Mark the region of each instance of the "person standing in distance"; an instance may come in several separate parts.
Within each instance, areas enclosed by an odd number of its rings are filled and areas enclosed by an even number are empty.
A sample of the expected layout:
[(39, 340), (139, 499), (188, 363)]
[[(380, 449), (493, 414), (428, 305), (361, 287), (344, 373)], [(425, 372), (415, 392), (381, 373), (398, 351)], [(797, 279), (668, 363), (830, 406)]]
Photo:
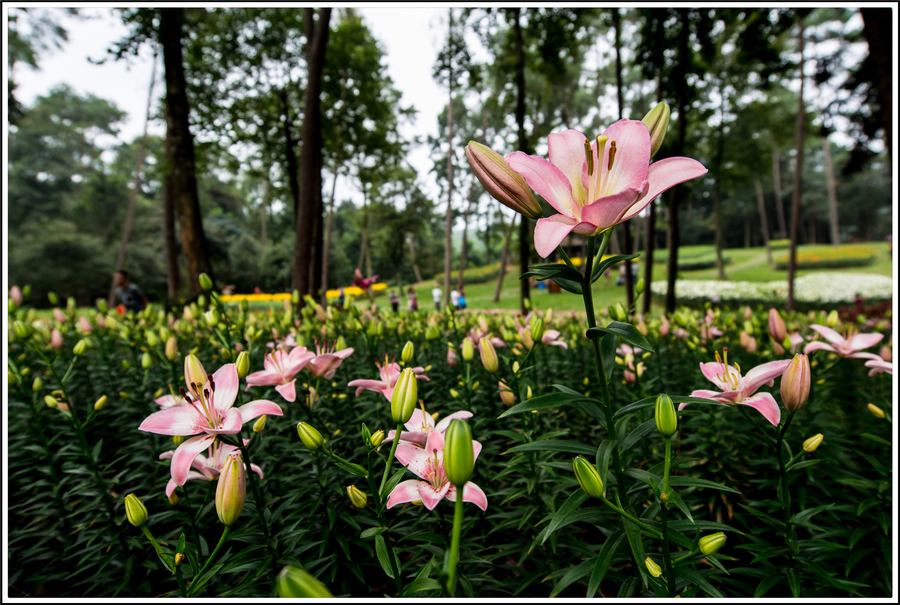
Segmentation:
[(443, 290), (436, 281), (435, 285), (431, 292), (434, 303), (437, 311), (441, 311), (441, 304), (443, 296)]
[(129, 276), (127, 271), (119, 270), (114, 274), (115, 294), (117, 303), (123, 306), (126, 310), (131, 310), (138, 312), (145, 308), (148, 302), (146, 297), (137, 285), (129, 282)]

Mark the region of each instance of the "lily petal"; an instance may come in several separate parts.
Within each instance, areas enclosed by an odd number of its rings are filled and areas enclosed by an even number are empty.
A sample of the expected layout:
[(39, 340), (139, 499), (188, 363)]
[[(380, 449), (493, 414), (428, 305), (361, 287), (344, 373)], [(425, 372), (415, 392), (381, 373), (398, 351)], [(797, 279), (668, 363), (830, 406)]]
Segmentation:
[[(622, 119), (609, 126), (603, 134), (608, 137), (610, 142), (606, 145), (603, 159), (600, 163), (600, 168), (604, 174), (599, 191), (611, 194), (630, 188), (640, 188), (641, 183), (648, 179), (648, 170), (651, 149), (649, 129), (642, 121)], [(607, 171), (612, 140), (616, 142), (617, 151), (614, 158), (612, 169)]]
[(506, 157), (506, 161), (510, 168), (522, 175), (528, 185), (560, 213), (575, 219), (581, 206), (573, 197), (571, 184), (564, 173), (549, 161), (541, 157), (529, 155), (517, 150)]
[(266, 400), (254, 400), (236, 409), (241, 413), (242, 424), (260, 416), (264, 415), (283, 416), (282, 408), (273, 402)]
[(396, 459), (411, 472), (422, 479), (428, 480), (426, 469), (431, 457), (429, 452), (411, 443), (400, 441), (397, 446), (395, 454)]
[(216, 429), (209, 428), (205, 428), (204, 432), (211, 435), (220, 434), (235, 434), (240, 432), (242, 424), (241, 412), (236, 408), (230, 408), (226, 413), (225, 417), (221, 422), (220, 427)]
[(463, 501), (472, 503), (479, 507), (482, 511), (486, 511), (488, 504), (486, 495), (480, 487), (471, 482), (467, 482), (463, 488)]
[(387, 502), (387, 508), (389, 509), (398, 504), (409, 502), (417, 501), (421, 500), (418, 487), (421, 482), (417, 480), (408, 480), (400, 483), (393, 489), (389, 495)]
[(804, 354), (807, 355), (811, 352), (817, 350), (824, 350), (830, 352), (837, 353), (836, 349), (832, 346), (823, 342), (819, 341), (815, 341), (807, 344), (804, 348)]
[(582, 220), (595, 225), (598, 230), (604, 230), (618, 223), (626, 211), (633, 206), (642, 194), (646, 192), (648, 185), (647, 181), (643, 181), (641, 188), (627, 188), (597, 200), (582, 209)]
[(833, 344), (839, 346), (845, 343), (845, 339), (837, 332), (829, 327), (816, 324), (814, 324), (809, 327), (817, 332), (827, 340)]
[(285, 384), (276, 386), (275, 389), (286, 401), (290, 402), (294, 402), (296, 399), (296, 389), (295, 384), (296, 380), (294, 379), (289, 382)]
[(183, 442), (175, 451), (173, 455), (170, 470), (171, 476), (177, 485), (181, 486), (186, 482), (192, 464), (196, 456), (211, 445), (215, 439), (215, 435), (198, 435)]
[(443, 500), (452, 486), (449, 482), (445, 483), (442, 487), (435, 489), (431, 484), (424, 481), (418, 482), (418, 491), (422, 502), (428, 510), (433, 510), (441, 500)]
[(586, 188), (587, 167), (584, 144), (587, 139), (585, 135), (573, 128), (559, 133), (551, 133), (548, 137), (549, 159), (552, 164), (557, 167), (569, 181), (573, 198), (578, 199), (584, 199), (587, 193)]
[(536, 224), (534, 232), (534, 243), (536, 252), (543, 258), (547, 258), (574, 228), (579, 222), (575, 219), (563, 214), (557, 214), (552, 216), (539, 219)]
[(164, 435), (181, 436), (193, 435), (204, 432), (209, 426), (209, 422), (192, 404), (182, 406), (175, 406), (161, 410), (152, 414), (145, 419), (138, 428), (138, 430)]
[(232, 363), (221, 366), (212, 376), (216, 389), (214, 393), (214, 404), (217, 410), (223, 415), (232, 407), (237, 396), (238, 390), (239, 380), (235, 365)]
[(471, 412), (462, 410), (449, 415), (444, 418), (435, 426), (435, 430), (445, 432), (453, 419), (466, 419), (471, 417), (474, 415)]
[(857, 351), (869, 348), (880, 342), (884, 338), (883, 334), (877, 333), (872, 333), (870, 334), (857, 334), (850, 338), (848, 344), (850, 349)]
[(724, 378), (727, 370), (728, 374), (736, 375), (740, 379), (740, 374), (734, 366), (730, 365), (726, 367), (725, 363), (713, 362), (700, 363), (700, 369), (705, 378), (713, 383), (719, 388), (724, 391), (731, 390), (732, 386), (720, 378), (720, 376)]
[(773, 396), (769, 393), (762, 392), (736, 403), (740, 405), (745, 405), (753, 408), (760, 412), (772, 425), (776, 426), (780, 423), (781, 415), (781, 411)]
[(657, 161), (650, 165), (646, 178), (649, 182), (649, 188), (645, 196), (640, 199), (634, 206), (625, 213), (623, 220), (629, 219), (636, 215), (661, 194), (670, 188), (678, 184), (701, 176), (707, 173), (707, 169), (699, 162), (690, 158), (682, 157), (674, 157)]
[(764, 384), (769, 382), (782, 375), (793, 360), (778, 360), (762, 364), (748, 371), (747, 375), (743, 379), (741, 385), (741, 390), (744, 396), (747, 397), (753, 394)]

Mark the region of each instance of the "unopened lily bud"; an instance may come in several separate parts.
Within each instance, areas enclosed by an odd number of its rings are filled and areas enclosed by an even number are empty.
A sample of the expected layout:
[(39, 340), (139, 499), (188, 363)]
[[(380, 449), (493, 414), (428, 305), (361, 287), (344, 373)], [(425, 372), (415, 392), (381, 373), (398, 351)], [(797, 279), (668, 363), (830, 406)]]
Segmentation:
[(80, 339), (73, 348), (73, 354), (77, 356), (81, 356), (85, 351), (87, 347), (87, 341), (83, 339)]
[(839, 320), (839, 316), (837, 310), (832, 310), (827, 316), (826, 321), (826, 325), (831, 328), (833, 328), (838, 324)]
[(213, 289), (213, 283), (209, 275), (205, 273), (201, 273), (199, 276), (199, 284), (204, 290), (209, 291)]
[(76, 302), (75, 298), (71, 296), (67, 298), (67, 302), (66, 306), (68, 311), (73, 313), (77, 306), (77, 300)]
[(19, 380), (17, 376), (12, 370), (8, 370), (8, 380), (10, 385), (14, 385), (18, 384)]
[(262, 432), (265, 428), (267, 420), (267, 415), (261, 415), (254, 423), (252, 429), (254, 433), (258, 433)]
[(172, 336), (169, 336), (166, 342), (165, 351), (165, 355), (168, 360), (173, 361), (177, 356), (178, 350), (176, 337)]
[(173, 506), (177, 505), (179, 498), (177, 494), (173, 492), (168, 498), (168, 500), (169, 504)]
[(62, 347), (64, 343), (63, 338), (61, 333), (58, 329), (54, 328), (51, 333), (50, 343), (51, 347), (58, 350)]
[(882, 419), (886, 417), (885, 412), (879, 407), (871, 403), (869, 403), (867, 407), (872, 414), (877, 418)]
[(823, 434), (819, 433), (807, 439), (803, 443), (803, 450), (808, 453), (814, 452), (819, 446), (822, 442), (824, 438)]
[(512, 365), (512, 370), (514, 374), (518, 374), (520, 367), (520, 365), (518, 361), (514, 361)]
[(639, 297), (643, 292), (645, 288), (645, 282), (644, 278), (640, 278), (634, 288), (635, 294)]
[[(177, 565), (181, 565), (184, 561), (186, 557), (183, 553), (176, 553), (174, 557), (174, 563), (177, 567)], [(172, 496), (175, 496), (174, 492)], [(177, 504), (177, 500), (176, 498), (176, 502)]]
[(543, 214), (541, 207), (534, 197), (531, 190), (522, 175), (510, 168), (504, 158), (486, 146), (471, 140), (465, 149), (467, 159), (475, 175), (490, 195), (506, 206), (531, 219), (541, 218)]
[(539, 317), (532, 318), (530, 334), (533, 342), (538, 344), (542, 340), (544, 332), (544, 322), (543, 318)]
[[(41, 376), (36, 376), (33, 382), (32, 387), (33, 392), (39, 392), (43, 386)], [(9, 376), (13, 377), (16, 375), (12, 374)]]
[(677, 432), (677, 416), (672, 399), (667, 394), (663, 393), (657, 397), (655, 408), (655, 419), (658, 432), (665, 437), (670, 437)]
[(324, 439), (319, 431), (307, 423), (301, 421), (297, 426), (297, 430), (303, 444), (311, 451), (315, 451), (321, 447), (324, 443)]
[(374, 433), (372, 433), (369, 440), (371, 445), (374, 447), (380, 446), (385, 436), (384, 430), (379, 430)]
[(582, 456), (577, 456), (573, 461), (573, 469), (577, 480), (582, 489), (590, 496), (599, 499), (604, 497), (605, 491), (601, 477), (595, 466)]
[(318, 580), (303, 569), (290, 565), (283, 568), (279, 574), (276, 583), (276, 590), (280, 598), (333, 598), (333, 596), (325, 586), (325, 585)]
[(463, 341), (461, 347), (461, 353), (464, 360), (468, 362), (472, 360), (474, 355), (474, 343), (469, 337), (465, 337)]
[(127, 371), (128, 370), (132, 367), (129, 361), (125, 359), (123, 359), (121, 363), (123, 369)]
[(406, 368), (401, 373), (392, 394), (391, 403), (391, 414), (394, 421), (398, 423), (404, 423), (408, 422), (414, 412), (417, 400), (417, 382), (415, 374), (412, 368)]
[(447, 478), (457, 489), (461, 489), (472, 476), (474, 469), (474, 452), (470, 427), (463, 419), (453, 419), (445, 434), (444, 461), (444, 468)]
[(353, 506), (359, 509), (365, 509), (368, 498), (366, 493), (358, 488), (354, 485), (347, 487), (348, 498)]
[(184, 372), (186, 385), (189, 391), (197, 394), (199, 391), (208, 380), (208, 376), (198, 357), (191, 352), (185, 357)]
[(347, 348), (347, 345), (345, 340), (343, 336), (339, 336), (335, 344), (335, 351), (339, 351), (343, 350)]
[(403, 348), (401, 354), (401, 358), (403, 362), (408, 364), (414, 359), (414, 355), (415, 351), (414, 344), (410, 341), (408, 341)]
[(44, 398), (46, 405), (51, 408), (56, 408), (59, 404), (58, 400), (53, 396), (51, 395), (46, 395)]
[(176, 435), (172, 437), (172, 441), (174, 446), (180, 446), (185, 441), (185, 437), (181, 435)]
[(785, 336), (785, 337), (780, 344), (785, 351), (791, 351), (793, 348), (793, 344), (790, 338), (790, 336)]
[(489, 373), (496, 373), (499, 367), (499, 360), (495, 349), (490, 339), (486, 337), (482, 337), (480, 341), (480, 353), (482, 364)]
[(643, 117), (642, 121), (647, 127), (650, 133), (651, 147), (651, 158), (657, 153), (661, 146), (666, 134), (670, 118), (670, 108), (666, 103), (660, 102)]
[(627, 314), (625, 309), (621, 302), (617, 302), (614, 307), (615, 316), (618, 321), (625, 321), (627, 318)]
[(25, 340), (30, 336), (31, 332), (31, 328), (26, 324), (23, 321), (17, 320), (13, 323), (13, 330), (16, 337), (21, 340)]
[(515, 396), (513, 392), (506, 383), (500, 380), (499, 385), (500, 396), (502, 403), (508, 407), (513, 405), (515, 402)]
[(245, 466), (238, 453), (234, 452), (228, 455), (220, 473), (217, 485), (215, 503), (217, 514), (221, 522), (227, 526), (233, 525), (242, 511), (246, 497), (246, 475)]
[(787, 331), (783, 320), (778, 311), (774, 308), (770, 308), (768, 318), (768, 330), (773, 340), (781, 344), (787, 336)]
[(781, 381), (781, 392), (782, 400), (786, 409), (795, 412), (803, 408), (808, 398), (811, 384), (810, 366), (808, 356), (801, 354), (797, 354), (783, 373)]
[(291, 298), (291, 303), (295, 306), (299, 304), (300, 297), (299, 295), (299, 291), (295, 289), (295, 290), (292, 291)]
[(449, 392), (454, 399), (458, 399), (460, 396), (459, 392), (454, 389), (450, 388), (452, 389), (449, 389)]
[(250, 362), (249, 355), (247, 351), (241, 351), (238, 355), (235, 364), (237, 373), (239, 378), (243, 378), (248, 375), (250, 366)]
[(52, 292), (48, 292), (47, 296), (49, 301), (51, 305), (58, 305), (59, 303), (59, 299), (56, 293)]
[(425, 336), (426, 340), (437, 340), (440, 336), (440, 332), (436, 325), (431, 325), (426, 329)]
[(210, 327), (214, 327), (218, 324), (220, 319), (220, 315), (217, 309), (213, 308), (203, 313), (203, 317), (205, 321)]
[(526, 397), (525, 395), (526, 400), (531, 398), (533, 397), (533, 393), (532, 389), (530, 385), (529, 384), (526, 388)]
[(141, 501), (141, 500), (132, 493), (125, 497), (124, 504), (125, 502), (126, 516), (129, 522), (136, 527), (140, 527), (146, 524), (149, 516), (146, 508)]
[(658, 564), (656, 563), (648, 556), (645, 560), (645, 565), (648, 571), (653, 577), (658, 578), (662, 575), (662, 570)]
[(145, 334), (145, 338), (147, 343), (150, 347), (154, 347), (158, 345), (159, 341), (158, 337), (152, 330), (148, 330)]
[(141, 365), (143, 369), (147, 369), (151, 366), (152, 362), (152, 358), (149, 352), (144, 352), (141, 358)]
[(722, 532), (717, 532), (713, 534), (701, 537), (699, 541), (699, 546), (700, 550), (703, 554), (708, 556), (713, 554), (719, 550), (723, 546), (726, 541), (726, 535)]
[(99, 411), (103, 409), (107, 402), (108, 397), (106, 395), (102, 395), (93, 405), (95, 411)]

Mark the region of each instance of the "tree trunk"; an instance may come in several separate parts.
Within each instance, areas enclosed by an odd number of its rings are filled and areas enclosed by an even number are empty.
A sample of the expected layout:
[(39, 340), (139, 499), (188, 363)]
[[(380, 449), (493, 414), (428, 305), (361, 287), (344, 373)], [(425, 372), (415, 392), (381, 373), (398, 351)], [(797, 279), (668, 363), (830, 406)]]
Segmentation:
[(827, 196), (829, 207), (829, 217), (831, 238), (833, 246), (838, 246), (840, 242), (838, 207), (836, 192), (836, 184), (830, 148), (830, 142), (827, 136), (823, 140), (824, 159), (826, 176)]
[[(509, 258), (510, 245), (512, 234), (515, 228), (515, 218), (514, 216), (508, 229), (505, 229), (504, 245), (502, 250), (500, 266), (497, 283), (495, 288), (495, 292), (492, 300), (495, 303), (499, 302), (500, 296)], [(524, 221), (525, 217), (521, 215), (521, 219)]]
[(887, 165), (890, 172), (892, 152), (892, 98), (893, 90), (892, 67), (892, 23), (896, 21), (892, 17), (891, 8), (887, 7), (859, 8), (863, 21), (863, 33), (867, 40), (869, 49), (869, 60), (872, 66), (872, 79), (875, 86), (880, 118), (884, 134), (885, 144), (889, 159)]
[(782, 197), (781, 176), (781, 154), (776, 150), (773, 156), (773, 186), (776, 205), (776, 211), (779, 228), (779, 237), (783, 239), (788, 237), (784, 208)]
[(174, 199), (172, 194), (171, 175), (166, 175), (163, 191), (163, 219), (167, 274), (167, 293), (170, 300), (174, 299), (180, 287), (180, 270), (178, 258), (178, 249), (176, 237)]
[(199, 282), (199, 275), (204, 272), (214, 279), (209, 257), (208, 244), (202, 227), (202, 216), (198, 198), (193, 140), (189, 127), (189, 112), (182, 54), (182, 27), (184, 19), (184, 8), (160, 8), (159, 35), (163, 53), (166, 88), (166, 112), (167, 132), (165, 142), (166, 157), (169, 164), (173, 203), (179, 218), (182, 251), (185, 259), (190, 293), (198, 296), (202, 291)]
[(717, 279), (722, 280), (728, 280), (724, 269), (723, 250), (724, 245), (723, 240), (723, 226), (721, 206), (721, 187), (722, 167), (724, 152), (724, 107), (721, 107), (720, 121), (717, 129), (718, 133), (715, 183), (713, 196), (714, 208), (716, 256)]
[(260, 217), (261, 221), (261, 245), (263, 249), (267, 246), (267, 224), (268, 212), (270, 201), (270, 179), (268, 169), (265, 176), (264, 190), (261, 208), (261, 213)]
[(311, 264), (315, 262), (315, 213), (321, 202), (322, 177), (321, 173), (322, 159), (321, 102), (322, 74), (329, 31), (331, 8), (320, 8), (317, 21), (313, 22), (313, 9), (307, 7), (305, 15), (307, 20), (307, 84), (304, 94), (304, 111), (300, 165), (300, 192), (296, 224), (295, 246), (292, 276), (292, 287), (299, 291), (300, 295), (315, 294), (310, 271)]
[(366, 250), (368, 245), (369, 217), (367, 200), (366, 187), (366, 183), (361, 183), (362, 192), (364, 197), (363, 212), (363, 229), (359, 260), (356, 268), (362, 271), (364, 261), (366, 257)]
[(761, 224), (761, 229), (766, 252), (768, 265), (772, 268), (772, 257), (769, 236), (766, 210), (765, 207), (765, 201), (761, 181), (758, 174), (754, 174), (754, 181), (756, 192)]
[(790, 245), (788, 269), (788, 296), (786, 308), (789, 312), (795, 309), (794, 284), (796, 269), (796, 251), (799, 225), (800, 221), (800, 209), (802, 182), (804, 123), (804, 105), (803, 96), (805, 79), (803, 75), (804, 59), (804, 21), (802, 17), (798, 21), (798, 44), (800, 55), (799, 68), (800, 86), (798, 96), (798, 105), (795, 134), (796, 142), (796, 152), (792, 204)]
[(324, 290), (320, 291), (316, 297), (316, 290), (319, 289), (322, 283), (323, 272), (322, 271), (324, 259), (323, 251), (324, 237), (324, 227), (323, 223), (324, 209), (321, 187), (316, 191), (315, 202), (315, 208), (313, 214), (313, 236), (312, 263), (310, 267), (310, 287), (313, 298), (320, 298), (324, 299)]
[[(517, 91), (516, 118), (518, 129), (518, 148), (525, 153), (531, 153), (525, 131), (525, 73), (522, 28), (520, 22), (521, 8), (514, 8), (514, 31), (516, 86)], [(530, 262), (531, 236), (532, 232), (528, 219), (523, 215), (520, 222), (519, 237), (519, 255), (520, 271), (525, 273)], [(530, 300), (530, 287), (528, 279), (522, 279), (520, 283), (520, 309), (523, 314), (527, 313)]]
[[(137, 198), (137, 194), (140, 184), (140, 175), (144, 160), (148, 127), (151, 116), (150, 114), (153, 97), (153, 90), (156, 77), (157, 55), (154, 54), (152, 66), (144, 128), (138, 151), (134, 172), (133, 182), (120, 245), (116, 261), (115, 270), (117, 272), (123, 269), (127, 245), (132, 227)], [(114, 277), (108, 297), (108, 305), (111, 307), (115, 305), (115, 284)]]
[(293, 203), (293, 219), (296, 221), (298, 214), (298, 208), (300, 192), (297, 160), (295, 150), (297, 143), (292, 137), (293, 123), (290, 114), (287, 91), (283, 88), (279, 93), (282, 104), (282, 110), (284, 119), (283, 128), (283, 134), (285, 146), (286, 166), (286, 170)]
[(464, 216), (464, 227), (458, 274), (457, 289), (462, 289), (464, 284), (464, 275), (467, 253), (467, 237), (468, 219), (473, 201), (476, 197), (476, 191), (474, 183), (470, 188), (469, 197)]
[[(645, 292), (642, 304), (642, 311), (645, 315), (650, 313), (652, 302), (651, 288), (655, 246), (656, 246), (656, 208), (657, 204), (655, 200), (649, 204), (649, 210), (648, 215), (645, 220), (646, 225), (645, 242), (645, 249), (646, 248), (644, 261), (645, 265), (644, 271), (645, 287)], [(662, 102), (662, 78), (659, 74), (657, 80), (656, 103)], [(654, 29), (657, 36), (661, 36), (662, 28), (661, 22), (658, 18), (654, 24)]]
[(410, 253), (410, 257), (417, 283), (421, 283), (423, 279), (417, 264), (416, 257), (415, 247), (414, 242), (414, 234), (409, 232), (408, 237), (408, 241)]
[(321, 303), (324, 307), (327, 301), (326, 293), (328, 288), (328, 283), (329, 275), (328, 266), (330, 255), (331, 238), (333, 227), (333, 221), (336, 185), (340, 173), (341, 167), (336, 165), (334, 172), (332, 187), (330, 198), (326, 225), (323, 245), (321, 271)]

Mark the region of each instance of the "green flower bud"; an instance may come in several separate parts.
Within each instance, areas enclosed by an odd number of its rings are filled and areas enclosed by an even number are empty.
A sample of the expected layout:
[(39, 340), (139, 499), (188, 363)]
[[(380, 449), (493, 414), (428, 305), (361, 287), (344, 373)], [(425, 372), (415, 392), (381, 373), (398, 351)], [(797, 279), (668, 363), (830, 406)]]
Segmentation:
[(219, 323), (220, 319), (220, 315), (217, 309), (213, 308), (203, 313), (203, 317), (206, 323), (211, 327), (215, 327)]
[(615, 316), (618, 321), (627, 321), (627, 314), (625, 309), (621, 302), (617, 302), (614, 307)]
[(790, 411), (797, 411), (803, 408), (808, 398), (811, 385), (811, 376), (808, 356), (801, 354), (797, 354), (783, 373), (780, 386), (782, 398), (785, 408)]
[[(534, 317), (531, 322), (531, 328), (530, 333), (533, 343), (540, 343), (542, 339), (544, 332), (544, 322), (543, 318), (539, 317)], [(530, 345), (528, 348), (531, 349)]]
[(394, 388), (391, 399), (391, 414), (394, 421), (398, 423), (405, 423), (409, 421), (415, 408), (417, 400), (417, 382), (413, 368), (407, 368), (402, 371)]
[(655, 408), (655, 419), (658, 432), (665, 437), (670, 437), (676, 433), (678, 420), (672, 399), (667, 394), (663, 393), (657, 397)]
[(595, 466), (582, 456), (577, 456), (573, 461), (573, 469), (577, 480), (582, 489), (589, 495), (595, 498), (600, 499), (604, 496), (605, 492), (601, 477)]
[(499, 366), (499, 362), (497, 354), (494, 347), (489, 338), (483, 336), (480, 341), (480, 353), (482, 364), (489, 373), (497, 373)]
[(14, 385), (18, 384), (18, 378), (16, 374), (11, 370), (8, 370), (8, 380), (10, 385)]
[(125, 359), (122, 359), (121, 364), (123, 369), (127, 371), (128, 370), (132, 367), (129, 361)]
[(81, 356), (85, 351), (87, 347), (87, 341), (84, 339), (80, 339), (73, 348), (73, 354), (77, 356)]
[(354, 485), (347, 487), (347, 491), (348, 497), (353, 506), (359, 509), (365, 509), (368, 500), (367, 495), (365, 492), (359, 489)]
[(401, 358), (404, 363), (408, 364), (413, 360), (415, 351), (414, 344), (410, 341), (408, 341), (403, 348), (401, 354)]
[(709, 556), (717, 552), (724, 544), (726, 540), (726, 535), (722, 532), (717, 532), (713, 534), (701, 537), (699, 541), (699, 547), (701, 552), (705, 555)]
[(839, 318), (837, 310), (833, 310), (827, 315), (826, 324), (828, 327), (833, 328), (838, 324)]
[(278, 576), (276, 584), (276, 590), (280, 598), (333, 598), (333, 596), (325, 586), (318, 580), (303, 569), (293, 566), (285, 566), (281, 571)]
[(252, 429), (254, 433), (258, 433), (262, 432), (265, 428), (267, 420), (267, 415), (261, 415), (254, 423)]
[(151, 330), (145, 331), (145, 338), (147, 343), (151, 348), (155, 347), (159, 344), (159, 340), (156, 334)]
[(27, 298), (30, 294), (31, 292), (31, 285), (27, 285), (22, 288), (22, 294), (23, 298)]
[(143, 369), (147, 369), (151, 366), (152, 362), (152, 358), (149, 352), (144, 352), (141, 358), (141, 365)]
[(379, 430), (374, 433), (372, 433), (369, 439), (370, 443), (374, 448), (380, 446), (385, 436), (384, 430)]
[(886, 417), (885, 412), (879, 407), (871, 403), (869, 403), (867, 407), (872, 414), (877, 418), (882, 419)]
[(634, 288), (635, 294), (639, 297), (643, 292), (645, 288), (645, 280), (642, 278), (640, 278)]
[(166, 342), (165, 349), (165, 355), (168, 360), (173, 361), (177, 356), (178, 350), (176, 337), (172, 336), (169, 336)]
[(199, 276), (199, 283), (202, 289), (209, 291), (213, 289), (213, 283), (209, 275), (205, 273), (201, 273)]
[(199, 308), (205, 308), (206, 306), (206, 297), (202, 294), (200, 294), (197, 299), (197, 303), (196, 303)]
[(59, 404), (58, 400), (53, 396), (51, 395), (46, 395), (44, 398), (46, 405), (51, 408), (56, 408)]
[(642, 121), (647, 127), (650, 133), (651, 145), (651, 158), (658, 152), (665, 137), (670, 119), (670, 108), (666, 103), (660, 102), (643, 117)]
[(648, 556), (645, 560), (645, 565), (649, 573), (655, 578), (659, 578), (662, 574), (662, 570), (658, 564), (657, 564)]
[(824, 438), (823, 434), (819, 433), (807, 439), (803, 443), (803, 450), (808, 453), (814, 452), (819, 446), (822, 442)]
[(241, 351), (238, 355), (235, 364), (237, 373), (239, 378), (243, 378), (247, 376), (249, 372), (250, 362), (249, 355), (247, 351)]
[(53, 291), (47, 293), (48, 300), (50, 304), (55, 306), (59, 304), (59, 300), (58, 296)]
[(184, 369), (185, 381), (188, 391), (192, 392), (196, 394), (201, 390), (208, 379), (208, 375), (200, 361), (193, 353), (189, 353), (185, 358)]
[(77, 306), (77, 303), (74, 297), (68, 297), (67, 302), (67, 309), (70, 313), (74, 313), (75, 310)]
[[(33, 382), (32, 387), (33, 392), (39, 392), (43, 386), (41, 376), (36, 376)], [(10, 374), (11, 378), (15, 376), (14, 374)], [(10, 380), (11, 384), (14, 381)]]
[(292, 291), (291, 299), (291, 303), (295, 306), (299, 304), (300, 297), (299, 295), (299, 291), (295, 289), (295, 290)]
[(94, 411), (98, 411), (102, 410), (105, 406), (107, 402), (107, 396), (103, 395), (95, 402), (94, 407)]
[(339, 351), (343, 350), (347, 348), (347, 345), (345, 340), (343, 336), (340, 336), (337, 340), (335, 344), (335, 351)]
[(468, 362), (472, 360), (474, 355), (474, 343), (469, 337), (465, 337), (462, 343), (461, 348), (461, 353), (464, 360)]
[(180, 435), (177, 435), (172, 437), (172, 441), (174, 446), (179, 446), (185, 441), (185, 437)]
[(134, 527), (140, 527), (146, 524), (148, 520), (148, 511), (141, 501), (132, 493), (125, 497), (125, 506), (127, 519)]
[(319, 431), (307, 423), (301, 421), (297, 426), (297, 430), (303, 444), (311, 451), (315, 451), (321, 447), (324, 443), (324, 439)]
[(435, 340), (440, 338), (440, 331), (436, 325), (430, 325), (426, 330), (425, 336), (426, 340)]
[(16, 337), (21, 340), (26, 340), (30, 336), (31, 332), (31, 328), (26, 324), (23, 321), (17, 320), (13, 323), (13, 330)]
[(227, 526), (233, 525), (242, 511), (246, 497), (246, 473), (244, 464), (239, 453), (232, 453), (227, 458), (223, 466), (218, 479), (215, 501), (216, 510), (220, 521)]
[(474, 469), (474, 452), (471, 431), (465, 420), (453, 419), (445, 434), (444, 461), (444, 469), (448, 479), (457, 489), (461, 489), (472, 476)]

